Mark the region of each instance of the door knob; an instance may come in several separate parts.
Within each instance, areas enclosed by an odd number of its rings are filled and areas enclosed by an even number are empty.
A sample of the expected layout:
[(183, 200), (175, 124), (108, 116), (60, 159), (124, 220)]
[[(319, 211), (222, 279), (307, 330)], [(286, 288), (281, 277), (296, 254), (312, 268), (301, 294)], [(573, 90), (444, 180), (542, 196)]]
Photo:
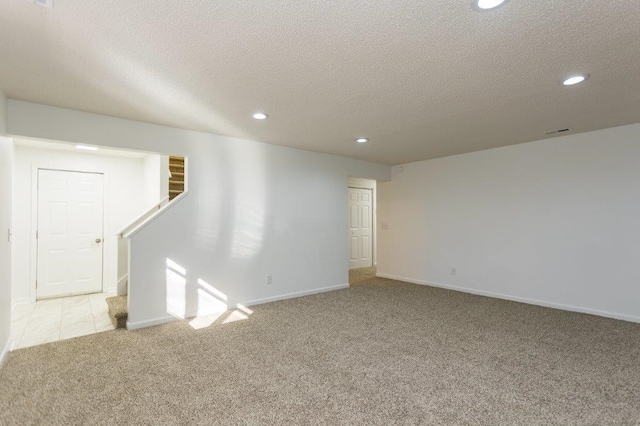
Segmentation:
[(101, 243), (102, 241), (102, 239), (98, 238), (96, 238), (95, 241), (97, 243)]

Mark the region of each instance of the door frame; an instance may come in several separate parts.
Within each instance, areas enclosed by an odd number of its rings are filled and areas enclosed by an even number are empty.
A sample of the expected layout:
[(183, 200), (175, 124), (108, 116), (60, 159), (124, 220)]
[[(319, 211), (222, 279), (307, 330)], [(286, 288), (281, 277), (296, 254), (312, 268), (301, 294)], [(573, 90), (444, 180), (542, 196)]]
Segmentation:
[(39, 163), (32, 165), (31, 200), (30, 259), (30, 289), (29, 302), (35, 303), (37, 299), (37, 286), (36, 288), (38, 258), (37, 254), (38, 250), (38, 242), (36, 236), (38, 225), (38, 175), (40, 169), (55, 171), (84, 173), (99, 174), (103, 174), (103, 222), (102, 227), (103, 239), (102, 262), (102, 293), (107, 288), (108, 268), (108, 253), (111, 245), (106, 232), (106, 227), (108, 207), (108, 173), (101, 169), (94, 169), (88, 168), (84, 169), (62, 168), (58, 166)]
[[(372, 196), (371, 211), (371, 230), (372, 236), (371, 241), (372, 267), (377, 267), (377, 255), (376, 251), (377, 247), (376, 240), (377, 236), (376, 211), (377, 205), (376, 192), (376, 188), (368, 188), (363, 185), (359, 186), (355, 184), (348, 184), (347, 189), (347, 222), (349, 219), (349, 189), (358, 189), (367, 190), (371, 191)], [(350, 243), (347, 237), (347, 249)], [(348, 227), (348, 221), (347, 223), (347, 229)]]

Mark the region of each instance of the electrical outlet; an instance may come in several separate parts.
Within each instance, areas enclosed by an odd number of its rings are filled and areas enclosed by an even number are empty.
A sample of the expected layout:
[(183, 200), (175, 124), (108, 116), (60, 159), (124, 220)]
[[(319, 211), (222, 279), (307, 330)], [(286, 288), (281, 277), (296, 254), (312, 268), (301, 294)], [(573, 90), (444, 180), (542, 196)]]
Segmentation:
[(387, 222), (382, 222), (381, 225), (381, 229), (384, 230), (388, 230), (389, 228), (389, 226)]
[(451, 275), (456, 275), (457, 273), (457, 268), (451, 268)]
[(266, 283), (267, 285), (271, 285), (272, 283), (272, 275), (268, 275), (266, 279)]

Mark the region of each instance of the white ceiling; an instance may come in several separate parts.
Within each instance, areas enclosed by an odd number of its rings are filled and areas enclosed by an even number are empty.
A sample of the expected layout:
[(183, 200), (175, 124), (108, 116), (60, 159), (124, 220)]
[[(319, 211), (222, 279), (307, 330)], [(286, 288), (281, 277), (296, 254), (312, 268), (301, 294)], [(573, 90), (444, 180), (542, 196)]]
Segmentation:
[[(640, 0), (589, 1), (585, 0), (512, 0), (492, 12), (476, 12), (468, 0), (348, 0), (188, 1), (56, 0), (52, 10), (22, 0), (0, 1), (0, 85), (11, 98), (323, 152), (389, 164), (397, 164), (541, 139), (547, 131), (569, 127), (576, 133), (640, 121)], [(589, 72), (592, 78), (578, 86), (564, 87), (559, 83), (568, 73)], [(261, 122), (250, 117), (258, 109), (270, 113), (271, 119)], [(353, 139), (364, 134), (372, 140), (360, 146)]]

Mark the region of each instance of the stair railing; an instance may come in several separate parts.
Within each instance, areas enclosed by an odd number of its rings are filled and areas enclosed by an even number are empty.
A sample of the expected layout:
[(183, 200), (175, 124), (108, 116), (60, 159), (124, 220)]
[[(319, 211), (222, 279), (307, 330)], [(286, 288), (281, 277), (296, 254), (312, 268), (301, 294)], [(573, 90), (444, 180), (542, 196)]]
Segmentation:
[(122, 238), (132, 230), (137, 227), (158, 210), (162, 209), (162, 208), (169, 203), (169, 195), (153, 206), (137, 217), (131, 222), (127, 225), (120, 229), (116, 234), (120, 238)]

